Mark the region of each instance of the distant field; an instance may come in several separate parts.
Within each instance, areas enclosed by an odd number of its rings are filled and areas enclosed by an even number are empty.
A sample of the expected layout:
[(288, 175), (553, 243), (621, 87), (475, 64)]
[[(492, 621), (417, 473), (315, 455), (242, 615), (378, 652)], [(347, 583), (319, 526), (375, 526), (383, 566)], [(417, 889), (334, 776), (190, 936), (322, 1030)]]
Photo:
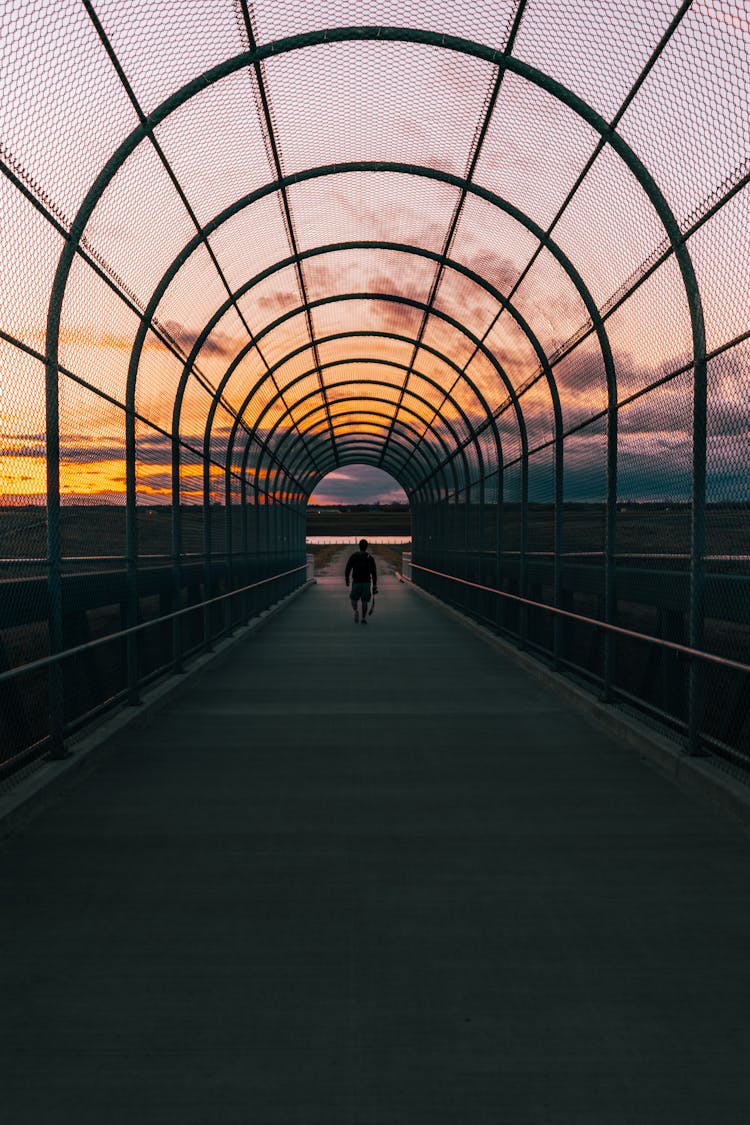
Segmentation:
[[(671, 569), (670, 557), (690, 554), (690, 509), (684, 505), (624, 505), (617, 512), (617, 551), (619, 555), (653, 557), (648, 565)], [(61, 518), (62, 549), (64, 557), (107, 555), (123, 557), (126, 549), (125, 509), (121, 506), (108, 505), (64, 506)], [(411, 518), (409, 510), (372, 509), (365, 511), (340, 511), (311, 509), (307, 521), (307, 535), (341, 537), (344, 542), (363, 537), (411, 535)], [(727, 564), (710, 561), (709, 570), (735, 569), (744, 556), (750, 556), (750, 506), (714, 507), (706, 511), (706, 555), (711, 556), (740, 556)], [(42, 507), (0, 507), (0, 559), (46, 558), (46, 513)], [(602, 551), (604, 540), (604, 507), (592, 504), (567, 506), (563, 513), (563, 550), (567, 553)], [(163, 506), (138, 508), (138, 541), (141, 554), (169, 554), (171, 547), (171, 508)], [(552, 551), (554, 544), (554, 520), (551, 506), (531, 504), (528, 516), (530, 553)], [(203, 512), (201, 507), (184, 506), (181, 515), (184, 552), (202, 552)], [(512, 552), (520, 545), (520, 511), (517, 505), (507, 505), (504, 514), (505, 549)], [(216, 544), (220, 544), (225, 513), (222, 506), (212, 507)], [(484, 512), (488, 532), (492, 521), (492, 512)]]
[(348, 539), (358, 536), (390, 536), (402, 534), (407, 537), (411, 534), (411, 516), (409, 511), (374, 510), (333, 513), (324, 511), (320, 512), (310, 511), (307, 520), (307, 535), (329, 536), (340, 535)]
[[(61, 515), (62, 552), (65, 557), (105, 555), (124, 556), (126, 549), (125, 508), (116, 505), (64, 506)], [(311, 511), (308, 516), (307, 535), (339, 536), (348, 541), (361, 536), (411, 535), (411, 519), (409, 511), (372, 510), (368, 511), (342, 512)], [(47, 526), (45, 509), (37, 507), (0, 507), (0, 558), (12, 559), (29, 558), (45, 559), (47, 552)], [(169, 554), (171, 547), (171, 508), (167, 506), (138, 507), (138, 541), (141, 554)], [(200, 552), (202, 548), (203, 509), (196, 506), (184, 506), (181, 513), (183, 546), (186, 552)], [(212, 515), (218, 536), (223, 523), (224, 508), (214, 505)]]

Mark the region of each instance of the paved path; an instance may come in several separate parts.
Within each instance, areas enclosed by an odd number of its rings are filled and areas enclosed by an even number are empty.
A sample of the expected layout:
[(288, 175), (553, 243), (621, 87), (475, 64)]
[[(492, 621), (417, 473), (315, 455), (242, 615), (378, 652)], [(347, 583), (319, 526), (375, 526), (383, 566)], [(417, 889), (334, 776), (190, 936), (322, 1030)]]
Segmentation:
[(748, 1122), (750, 919), (749, 837), (708, 808), (692, 802), (626, 750), (599, 734), (475, 636), (393, 579), (386, 579), (369, 625), (353, 626), (341, 579), (323, 580), (195, 685), (194, 691), (5, 845), (0, 860), (3, 925), (0, 937), (0, 1121), (5, 1125), (511, 1125), (738, 1124)]

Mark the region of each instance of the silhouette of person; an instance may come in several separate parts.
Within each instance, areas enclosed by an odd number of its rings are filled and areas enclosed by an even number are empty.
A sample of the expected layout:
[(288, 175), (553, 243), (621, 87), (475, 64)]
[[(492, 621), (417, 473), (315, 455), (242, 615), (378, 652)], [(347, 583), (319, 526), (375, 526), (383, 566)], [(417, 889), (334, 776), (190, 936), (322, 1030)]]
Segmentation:
[(352, 580), (350, 598), (354, 612), (354, 622), (359, 623), (360, 619), (358, 607), (358, 602), (362, 603), (361, 624), (367, 624), (367, 607), (371, 594), (371, 583), (373, 595), (377, 594), (377, 572), (374, 557), (367, 552), (368, 542), (365, 538), (359, 541), (359, 550), (353, 553), (347, 561), (345, 573), (345, 581), (348, 588), (351, 576)]

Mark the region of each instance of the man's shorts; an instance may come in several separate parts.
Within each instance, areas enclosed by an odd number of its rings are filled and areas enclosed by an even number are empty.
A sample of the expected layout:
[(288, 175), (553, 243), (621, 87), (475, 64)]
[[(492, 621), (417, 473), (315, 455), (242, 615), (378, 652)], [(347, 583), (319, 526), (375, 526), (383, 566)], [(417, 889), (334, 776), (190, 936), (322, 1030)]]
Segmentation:
[(352, 601), (363, 600), (365, 603), (369, 601), (370, 597), (370, 581), (366, 582), (352, 582), (350, 597)]

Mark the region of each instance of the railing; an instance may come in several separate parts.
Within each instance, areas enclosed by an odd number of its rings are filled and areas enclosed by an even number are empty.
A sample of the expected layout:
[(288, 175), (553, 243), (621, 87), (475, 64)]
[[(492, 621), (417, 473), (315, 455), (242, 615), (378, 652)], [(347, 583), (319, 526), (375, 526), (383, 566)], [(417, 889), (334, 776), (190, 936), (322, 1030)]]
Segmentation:
[[(31, 760), (45, 754), (51, 759), (67, 757), (65, 742), (70, 735), (119, 703), (139, 704), (143, 687), (169, 672), (184, 672), (186, 663), (200, 652), (211, 652), (215, 641), (232, 635), (236, 629), (309, 580), (309, 558), (304, 564), (250, 583), (170, 612), (0, 672), (0, 693), (15, 689), (21, 679), (25, 679), (36, 707), (49, 704), (49, 731), (46, 735), (0, 761), (0, 778), (6, 777)], [(115, 645), (115, 657), (110, 659), (119, 687), (86, 711), (65, 704), (66, 672), (69, 682), (88, 677), (93, 667), (103, 665), (92, 662), (92, 655)], [(140, 642), (147, 637), (155, 638), (147, 655)], [(83, 660), (76, 677), (70, 669)], [(185, 629), (183, 623), (190, 623), (190, 629)]]
[[(694, 661), (741, 674), (747, 681), (747, 690), (750, 691), (750, 664), (688, 646), (679, 642), (631, 629), (543, 602), (462, 578), (428, 567), (413, 563), (410, 552), (403, 555), (402, 579), (414, 583), (414, 571), (428, 576), (442, 584), (450, 583), (519, 606), (524, 613), (530, 609), (548, 614), (559, 621), (570, 620), (608, 634), (653, 646), (664, 652), (670, 652), (690, 662)], [(750, 751), (737, 753), (730, 747), (721, 746), (721, 750), (728, 752), (728, 756), (746, 768), (750, 767)], [(606, 699), (618, 695), (637, 705), (643, 706), (644, 702), (608, 684)], [(682, 723), (682, 732), (686, 737), (688, 751), (693, 754), (702, 752), (700, 742), (689, 737), (687, 725)], [(519, 638), (522, 647), (527, 647), (525, 629), (521, 626)], [(555, 629), (555, 649), (550, 655), (557, 657), (558, 633)], [(674, 720), (673, 716), (661, 714), (661, 718)], [(470, 614), (481, 618), (481, 614)]]

